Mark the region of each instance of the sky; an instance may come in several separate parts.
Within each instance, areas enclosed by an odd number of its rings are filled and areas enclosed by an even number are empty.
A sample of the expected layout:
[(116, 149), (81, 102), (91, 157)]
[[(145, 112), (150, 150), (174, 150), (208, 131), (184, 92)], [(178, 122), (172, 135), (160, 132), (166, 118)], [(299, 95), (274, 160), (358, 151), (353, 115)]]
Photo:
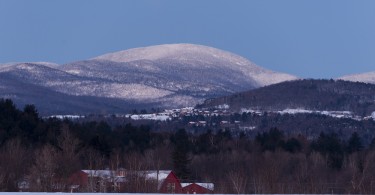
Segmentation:
[(205, 45), (236, 53), (265, 68), (295, 75), (302, 78), (334, 78), (345, 75), (366, 72), (375, 71), (375, 0), (369, 0), (178, 0), (20, 0), (0, 0), (0, 63), (46, 61), (61, 64), (87, 59), (107, 53), (138, 47), (174, 43), (188, 43)]

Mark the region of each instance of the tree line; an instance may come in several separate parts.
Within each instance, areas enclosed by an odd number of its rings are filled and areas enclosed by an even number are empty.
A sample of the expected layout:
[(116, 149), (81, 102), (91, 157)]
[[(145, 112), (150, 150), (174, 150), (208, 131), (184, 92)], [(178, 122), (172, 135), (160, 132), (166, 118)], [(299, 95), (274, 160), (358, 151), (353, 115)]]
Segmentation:
[[(31, 183), (27, 191), (55, 191), (57, 183), (63, 186), (59, 189), (68, 189), (68, 180), (71, 175), (79, 170), (86, 169), (106, 169), (117, 170), (121, 168), (129, 170), (159, 170), (172, 169), (184, 182), (201, 181), (211, 182), (215, 184), (215, 193), (374, 193), (375, 165), (371, 162), (375, 160), (375, 143), (364, 144), (359, 133), (354, 132), (346, 140), (334, 132), (321, 132), (317, 138), (311, 139), (301, 134), (290, 134), (276, 127), (260, 132), (251, 137), (245, 134), (233, 135), (232, 131), (224, 130), (215, 131), (207, 130), (197, 133), (193, 133), (180, 128), (173, 131), (154, 131), (147, 125), (136, 126), (129, 123), (115, 126), (111, 126), (104, 122), (93, 121), (79, 123), (67, 120), (62, 120), (54, 118), (42, 119), (33, 105), (26, 105), (23, 110), (18, 110), (11, 100), (0, 100), (0, 191), (18, 191), (23, 180)], [(141, 181), (137, 180), (128, 184), (134, 188), (129, 188), (129, 192), (142, 192)], [(89, 192), (95, 189), (84, 189)]]

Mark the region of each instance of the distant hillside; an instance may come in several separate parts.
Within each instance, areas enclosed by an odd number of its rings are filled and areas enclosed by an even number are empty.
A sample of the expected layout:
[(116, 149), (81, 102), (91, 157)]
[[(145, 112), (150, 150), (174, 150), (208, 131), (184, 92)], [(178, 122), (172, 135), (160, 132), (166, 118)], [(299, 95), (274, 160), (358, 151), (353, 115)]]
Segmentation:
[(276, 84), (228, 96), (206, 100), (204, 104), (198, 106), (201, 107), (213, 107), (225, 104), (229, 105), (231, 111), (238, 111), (242, 108), (261, 110), (268, 110), (272, 111), (277, 110), (281, 110), (289, 108), (295, 109), (300, 108), (308, 110), (313, 110), (344, 111), (351, 111), (360, 116), (369, 116), (375, 109), (375, 85), (369, 84), (345, 81), (323, 80), (296, 80)]

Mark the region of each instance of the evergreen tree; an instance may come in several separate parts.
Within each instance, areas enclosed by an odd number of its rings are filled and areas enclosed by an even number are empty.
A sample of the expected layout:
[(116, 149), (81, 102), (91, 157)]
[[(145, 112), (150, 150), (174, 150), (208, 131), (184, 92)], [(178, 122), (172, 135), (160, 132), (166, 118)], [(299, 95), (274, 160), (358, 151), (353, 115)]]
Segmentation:
[(300, 151), (302, 148), (302, 146), (300, 142), (295, 138), (290, 138), (292, 139), (288, 139), (283, 146), (284, 150), (288, 151), (289, 152), (294, 153)]
[(217, 148), (213, 147), (215, 146), (214, 140), (215, 142), (214, 135), (211, 130), (207, 130), (207, 132), (200, 135), (199, 135), (197, 140), (194, 145), (194, 153), (197, 154), (211, 154), (216, 153), (218, 152)]
[(29, 117), (30, 117), (35, 120), (38, 120), (39, 119), (39, 115), (35, 106), (33, 105), (25, 105), (23, 112)]
[(330, 168), (338, 170), (342, 168), (342, 166), (344, 158), (344, 149), (342, 144), (337, 134), (333, 133), (327, 135), (322, 132), (317, 140), (312, 143), (311, 145), (312, 149), (319, 152), (324, 156), (326, 156), (327, 160), (327, 164)]
[(263, 151), (269, 150), (270, 151), (275, 151), (277, 147), (283, 146), (284, 144), (283, 138), (284, 138), (283, 132), (279, 130), (276, 128), (272, 128), (269, 132), (265, 132), (261, 134), (258, 133), (255, 139), (261, 146)]
[(349, 140), (348, 139), (347, 152), (350, 154), (354, 152), (357, 152), (362, 150), (363, 148), (363, 146), (360, 138), (357, 132), (354, 132), (351, 136)]
[(174, 149), (172, 155), (173, 163), (174, 167), (174, 171), (178, 177), (184, 180), (188, 179), (190, 175), (189, 165), (191, 161), (190, 157), (189, 159), (190, 143), (188, 137), (188, 135), (185, 129), (179, 129), (171, 139), (171, 140), (174, 145)]

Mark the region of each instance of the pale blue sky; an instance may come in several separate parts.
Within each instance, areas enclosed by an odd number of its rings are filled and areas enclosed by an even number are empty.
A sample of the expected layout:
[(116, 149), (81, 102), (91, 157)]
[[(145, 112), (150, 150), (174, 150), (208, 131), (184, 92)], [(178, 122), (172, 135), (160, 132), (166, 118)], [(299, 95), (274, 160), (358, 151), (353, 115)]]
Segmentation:
[(375, 71), (375, 0), (257, 0), (152, 0), (62, 0), (0, 0), (0, 63), (23, 61), (49, 61), (61, 64), (91, 58), (105, 53), (137, 47), (169, 43), (192, 43), (206, 45), (233, 52), (243, 56), (263, 67), (292, 74), (306, 78), (333, 78), (347, 74)]

